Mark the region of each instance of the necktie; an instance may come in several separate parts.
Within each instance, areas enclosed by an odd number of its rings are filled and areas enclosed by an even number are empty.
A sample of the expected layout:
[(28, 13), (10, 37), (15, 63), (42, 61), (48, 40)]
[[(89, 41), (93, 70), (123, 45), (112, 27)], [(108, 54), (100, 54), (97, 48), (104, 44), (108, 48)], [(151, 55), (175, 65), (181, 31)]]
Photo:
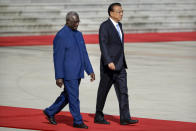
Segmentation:
[(122, 42), (122, 36), (121, 31), (119, 25), (120, 24), (116, 24), (117, 30), (121, 40)]

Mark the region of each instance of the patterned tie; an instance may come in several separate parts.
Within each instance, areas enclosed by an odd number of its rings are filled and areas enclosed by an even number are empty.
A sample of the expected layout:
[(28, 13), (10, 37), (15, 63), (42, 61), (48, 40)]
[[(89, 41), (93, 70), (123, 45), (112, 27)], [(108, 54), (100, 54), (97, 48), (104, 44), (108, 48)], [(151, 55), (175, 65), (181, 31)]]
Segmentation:
[(119, 25), (120, 24), (116, 24), (117, 30), (120, 37), (122, 43), (122, 36), (121, 31)]

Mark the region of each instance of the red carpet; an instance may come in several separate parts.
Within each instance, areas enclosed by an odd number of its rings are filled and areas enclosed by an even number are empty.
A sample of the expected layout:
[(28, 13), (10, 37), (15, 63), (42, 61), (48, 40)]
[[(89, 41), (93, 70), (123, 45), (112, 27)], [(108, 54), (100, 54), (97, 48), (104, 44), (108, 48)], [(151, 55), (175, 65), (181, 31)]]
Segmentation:
[[(42, 110), (37, 109), (23, 108), (0, 106), (0, 126), (2, 127), (6, 127), (24, 129), (45, 130), (71, 131), (80, 130), (72, 127), (72, 124), (73, 120), (69, 112), (62, 112), (55, 116), (58, 125), (53, 125), (49, 124), (42, 112)], [(115, 131), (196, 131), (196, 123), (186, 122), (171, 121), (163, 120), (149, 119), (141, 118), (137, 118), (140, 122), (137, 124), (133, 125), (129, 125), (123, 126), (119, 124), (119, 116), (115, 116), (107, 115), (106, 117), (111, 123), (110, 125), (106, 125), (94, 124), (93, 121), (94, 114), (92, 114), (82, 113), (82, 114), (84, 121), (89, 127), (88, 131), (104, 131), (108, 130)]]
[[(196, 32), (176, 32), (174, 33), (147, 33), (129, 34), (125, 34), (125, 42), (158, 42), (177, 41), (196, 41)], [(14, 36), (0, 37), (0, 46), (24, 46), (41, 45), (52, 45), (53, 40), (54, 36), (52, 35), (48, 35), (50, 36)], [(88, 44), (97, 44), (98, 42), (98, 35), (96, 34), (88, 34), (84, 35), (85, 42)]]

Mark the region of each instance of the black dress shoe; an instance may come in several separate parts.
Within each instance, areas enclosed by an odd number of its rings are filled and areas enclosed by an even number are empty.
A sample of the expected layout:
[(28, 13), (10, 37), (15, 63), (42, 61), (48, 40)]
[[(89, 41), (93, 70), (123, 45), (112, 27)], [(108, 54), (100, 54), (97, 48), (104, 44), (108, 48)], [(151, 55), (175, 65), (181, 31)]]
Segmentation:
[(43, 110), (44, 115), (46, 116), (48, 120), (51, 124), (56, 125), (58, 123), (54, 120), (56, 119), (52, 116), (49, 116), (45, 110)]
[(88, 126), (83, 123), (81, 124), (73, 124), (73, 127), (77, 128), (81, 128), (88, 129)]
[(94, 119), (94, 123), (101, 124), (109, 124), (111, 123), (106, 120), (105, 119), (101, 120)]
[(134, 120), (131, 119), (127, 120), (121, 120), (120, 123), (122, 125), (135, 124), (139, 122), (139, 120)]

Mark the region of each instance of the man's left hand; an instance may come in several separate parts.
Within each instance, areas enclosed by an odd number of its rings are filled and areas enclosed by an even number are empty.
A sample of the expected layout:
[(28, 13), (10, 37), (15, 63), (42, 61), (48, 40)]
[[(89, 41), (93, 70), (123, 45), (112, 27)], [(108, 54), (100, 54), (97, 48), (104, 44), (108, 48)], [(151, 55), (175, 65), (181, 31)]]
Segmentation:
[(93, 73), (90, 74), (91, 80), (90, 79), (91, 82), (95, 80), (95, 74)]

